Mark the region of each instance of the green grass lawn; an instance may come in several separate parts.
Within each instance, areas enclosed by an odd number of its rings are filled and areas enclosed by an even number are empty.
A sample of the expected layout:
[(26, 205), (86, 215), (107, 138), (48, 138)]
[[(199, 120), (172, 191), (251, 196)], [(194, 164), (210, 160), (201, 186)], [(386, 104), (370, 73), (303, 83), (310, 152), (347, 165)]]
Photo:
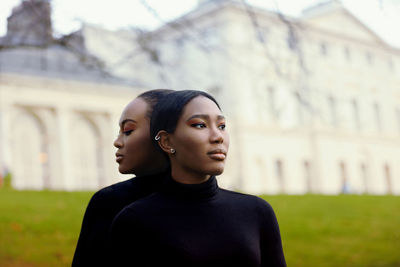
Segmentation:
[(307, 195), (303, 196), (267, 196), (263, 197), (274, 207), (279, 221), (285, 254), (289, 266), (342, 266), (377, 267), (400, 266), (400, 197), (390, 196), (346, 195), (334, 196)]
[[(331, 196), (312, 195), (298, 196), (281, 196), (263, 196), (274, 207), (280, 225), (286, 259), (289, 266), (359, 266), (367, 267), (400, 266), (400, 197), (388, 196), (355, 196), (351, 195)], [(0, 266), (6, 267), (25, 266), (36, 267), (70, 266), (80, 228), (82, 218), (86, 205), (92, 194), (91, 192), (48, 192), (15, 191), (8, 189), (0, 189)]]

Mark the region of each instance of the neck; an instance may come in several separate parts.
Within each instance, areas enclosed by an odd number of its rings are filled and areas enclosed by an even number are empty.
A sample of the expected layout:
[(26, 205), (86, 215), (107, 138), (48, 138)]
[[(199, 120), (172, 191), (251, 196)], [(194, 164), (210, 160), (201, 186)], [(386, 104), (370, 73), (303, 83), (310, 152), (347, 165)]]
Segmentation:
[(184, 184), (198, 184), (206, 182), (211, 176), (212, 175), (196, 174), (191, 174), (183, 173), (179, 171), (172, 169), (171, 171), (171, 175), (173, 179), (177, 182)]

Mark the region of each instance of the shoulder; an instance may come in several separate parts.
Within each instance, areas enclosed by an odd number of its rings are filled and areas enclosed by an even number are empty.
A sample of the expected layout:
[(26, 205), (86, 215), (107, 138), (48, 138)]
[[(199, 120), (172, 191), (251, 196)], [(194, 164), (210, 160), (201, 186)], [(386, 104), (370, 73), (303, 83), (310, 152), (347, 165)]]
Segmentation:
[(128, 214), (131, 213), (151, 212), (151, 213), (157, 210), (159, 210), (160, 206), (164, 206), (162, 205), (165, 204), (165, 200), (159, 192), (154, 192), (150, 194), (127, 205), (124, 209), (124, 213)]
[(220, 191), (223, 196), (242, 201), (245, 201), (254, 204), (261, 205), (265, 205), (265, 204), (269, 205), (266, 201), (259, 197), (254, 195), (238, 192), (225, 189), (222, 189), (221, 187)]
[(230, 199), (243, 205), (247, 205), (252, 207), (256, 209), (259, 213), (269, 214), (274, 213), (272, 206), (265, 200), (264, 199), (254, 195), (243, 193), (228, 190), (224, 189), (221, 189), (221, 194), (225, 197)]
[(150, 215), (157, 211), (159, 211), (159, 207), (163, 202), (158, 201), (158, 195), (160, 195), (156, 192), (137, 200), (129, 204), (122, 208), (120, 212), (116, 215), (113, 221), (113, 225), (125, 225), (131, 227), (128, 225), (133, 225), (134, 221), (135, 221), (144, 214)]
[(103, 188), (96, 192), (92, 197), (89, 203), (89, 206), (94, 208), (99, 206), (103, 207), (109, 203), (119, 199), (130, 193), (135, 187), (135, 178), (132, 178), (127, 180), (113, 184), (109, 186)]

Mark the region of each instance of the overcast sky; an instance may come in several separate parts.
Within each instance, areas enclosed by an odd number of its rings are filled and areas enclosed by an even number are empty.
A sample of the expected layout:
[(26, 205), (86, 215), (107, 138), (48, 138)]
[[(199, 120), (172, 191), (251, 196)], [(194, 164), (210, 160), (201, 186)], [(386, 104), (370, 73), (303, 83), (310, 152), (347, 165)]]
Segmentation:
[[(158, 13), (164, 22), (184, 14), (197, 6), (197, 0), (110, 0), (106, 1), (92, 0), (52, 0), (54, 30), (60, 34), (65, 34), (78, 29), (83, 21), (99, 25), (111, 29), (125, 28), (131, 26), (138, 26), (152, 29), (161, 24), (160, 19), (155, 17), (142, 3), (146, 3)], [(389, 44), (400, 48), (400, 0), (341, 0), (346, 8)], [(282, 12), (288, 15), (295, 16), (299, 16), (302, 9), (325, 0), (247, 0), (247, 2), (267, 9), (275, 10), (278, 8)], [(0, 0), (0, 36), (4, 35), (6, 31), (6, 19), (11, 13), (11, 8), (19, 4), (22, 0)]]

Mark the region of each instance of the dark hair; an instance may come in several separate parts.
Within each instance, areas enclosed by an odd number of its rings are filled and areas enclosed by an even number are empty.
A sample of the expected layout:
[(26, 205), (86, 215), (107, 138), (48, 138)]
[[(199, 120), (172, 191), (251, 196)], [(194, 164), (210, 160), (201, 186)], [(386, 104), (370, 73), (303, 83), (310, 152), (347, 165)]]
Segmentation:
[(179, 119), (182, 114), (184, 107), (194, 98), (198, 96), (203, 96), (213, 101), (217, 106), (221, 110), (220, 106), (214, 98), (206, 92), (194, 90), (184, 90), (180, 91), (175, 91), (169, 94), (155, 105), (153, 111), (151, 118), (150, 127), (150, 132), (152, 141), (158, 143), (154, 140), (156, 136), (159, 131), (164, 130), (169, 133), (173, 133), (175, 130)]
[(174, 90), (168, 89), (155, 89), (147, 91), (146, 91), (140, 94), (137, 98), (142, 98), (148, 105), (147, 111), (146, 113), (146, 117), (150, 120), (152, 116), (153, 110), (156, 104), (161, 101), (161, 99), (167, 95), (172, 92), (174, 92)]

